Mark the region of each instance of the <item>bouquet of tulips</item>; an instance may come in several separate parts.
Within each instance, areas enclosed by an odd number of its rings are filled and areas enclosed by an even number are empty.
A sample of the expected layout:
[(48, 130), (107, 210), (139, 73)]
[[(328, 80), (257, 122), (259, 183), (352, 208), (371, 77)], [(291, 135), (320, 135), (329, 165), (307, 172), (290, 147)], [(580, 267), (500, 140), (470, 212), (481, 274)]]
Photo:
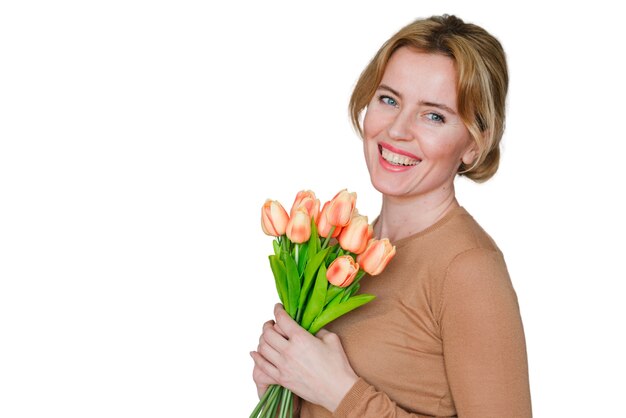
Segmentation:
[[(320, 212), (320, 202), (311, 190), (298, 192), (289, 215), (278, 201), (268, 199), (262, 207), (262, 229), (268, 235), (276, 237), (273, 243), (274, 253), (269, 256), (270, 266), (274, 276), (278, 295), (287, 313), (305, 329), (314, 334), (331, 321), (373, 300), (376, 296), (367, 294), (358, 294), (359, 282), (365, 273), (376, 275), (382, 272), (395, 253), (395, 249), (387, 239), (372, 239), (373, 230), (366, 216), (360, 215), (355, 208), (357, 194), (342, 190), (330, 201), (325, 203)], [(293, 405), (292, 391), (274, 384), (265, 393), (249, 418), (275, 418), (278, 412), (280, 418), (292, 417)]]

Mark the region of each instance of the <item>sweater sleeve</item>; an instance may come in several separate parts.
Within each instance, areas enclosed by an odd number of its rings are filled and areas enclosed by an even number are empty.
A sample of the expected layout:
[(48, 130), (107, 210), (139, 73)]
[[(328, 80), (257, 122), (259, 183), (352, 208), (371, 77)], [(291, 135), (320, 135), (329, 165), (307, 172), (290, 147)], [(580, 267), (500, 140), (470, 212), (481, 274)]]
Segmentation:
[(457, 256), (450, 265), (445, 279), (440, 307), (440, 321), (445, 367), (452, 396), (459, 417), (466, 418), (479, 417), (483, 418), (498, 417), (532, 417), (525, 340), (516, 294), (513, 289), (502, 255), (498, 251), (485, 249), (472, 249)]
[(434, 418), (432, 417), (408, 412), (396, 405), (386, 394), (378, 391), (364, 380), (360, 377), (341, 402), (333, 414), (333, 418)]

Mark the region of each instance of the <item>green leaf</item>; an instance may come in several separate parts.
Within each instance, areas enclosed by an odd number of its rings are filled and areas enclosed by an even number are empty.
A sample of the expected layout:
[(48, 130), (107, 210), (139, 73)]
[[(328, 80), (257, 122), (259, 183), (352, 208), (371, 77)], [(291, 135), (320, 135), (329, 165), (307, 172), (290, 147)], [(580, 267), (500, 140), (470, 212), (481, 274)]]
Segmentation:
[(356, 293), (360, 287), (359, 283), (363, 274), (359, 271), (354, 281), (347, 287), (343, 297), (342, 302), (347, 300), (348, 298)]
[(322, 264), (324, 260), (330, 249), (327, 248), (317, 253), (311, 258), (309, 260), (306, 266), (299, 299), (298, 307), (302, 309), (305, 303), (308, 298), (308, 294), (315, 275)]
[(307, 301), (301, 324), (303, 328), (307, 329), (323, 309), (328, 285), (328, 282), (326, 274), (326, 269), (323, 264), (319, 269), (312, 294), (308, 301)]
[[(346, 292), (342, 292), (340, 293), (335, 295), (330, 301), (325, 304), (325, 308), (323, 309), (327, 309), (340, 303), (343, 301), (347, 293)], [(341, 289), (344, 290), (346, 289)]]
[(350, 298), (352, 296), (357, 293), (360, 288), (360, 284), (358, 283), (352, 283), (356, 285), (352, 286), (352, 284), (347, 290), (346, 295), (345, 293), (342, 299), (342, 302), (344, 302)]
[(364, 294), (351, 297), (346, 301), (326, 309), (318, 315), (308, 329), (310, 333), (315, 334), (322, 328), (329, 323), (343, 315), (375, 299), (375, 295)]
[(278, 241), (278, 239), (276, 239), (272, 241), (273, 245), (274, 252), (277, 257), (280, 257), (280, 245)]
[(300, 246), (298, 256), (298, 271), (300, 276), (302, 276), (303, 271), (305, 267), (308, 256), (308, 252), (309, 244), (307, 243), (302, 243), (304, 244), (300, 244)]
[(340, 248), (341, 247), (337, 244), (336, 244), (326, 249), (330, 249), (330, 253), (327, 259), (326, 260), (326, 267), (328, 267), (338, 256), (338, 252)]
[(326, 305), (338, 295), (344, 291), (344, 288), (336, 286), (331, 284), (328, 289), (326, 297), (325, 304)]
[(308, 251), (310, 255), (310, 257), (312, 257), (320, 251), (320, 239), (315, 221), (315, 219), (311, 219), (311, 236), (309, 240), (309, 249)]
[(282, 235), (281, 250), (281, 257), (282, 255), (282, 254), (290, 252), (292, 247), (292, 244), (288, 237), (285, 234), (283, 237)]
[(291, 255), (285, 253), (283, 257), (286, 269), (288, 298), (288, 302), (289, 308), (285, 307), (285, 309), (292, 318), (295, 318), (298, 306), (298, 300), (300, 293), (300, 278), (296, 264)]
[(287, 311), (289, 306), (288, 293), (287, 275), (285, 266), (283, 262), (275, 255), (269, 255), (270, 266), (274, 276), (277, 290), (281, 302)]

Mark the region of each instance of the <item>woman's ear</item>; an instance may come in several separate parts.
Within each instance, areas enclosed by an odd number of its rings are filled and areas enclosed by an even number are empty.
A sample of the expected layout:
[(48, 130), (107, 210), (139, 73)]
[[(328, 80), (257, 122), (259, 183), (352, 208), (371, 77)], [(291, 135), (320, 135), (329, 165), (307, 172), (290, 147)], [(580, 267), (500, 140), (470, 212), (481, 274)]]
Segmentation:
[(477, 149), (477, 145), (473, 140), (472, 142), (467, 148), (461, 157), (462, 162), (467, 166), (471, 166), (475, 161), (477, 157), (478, 153)]

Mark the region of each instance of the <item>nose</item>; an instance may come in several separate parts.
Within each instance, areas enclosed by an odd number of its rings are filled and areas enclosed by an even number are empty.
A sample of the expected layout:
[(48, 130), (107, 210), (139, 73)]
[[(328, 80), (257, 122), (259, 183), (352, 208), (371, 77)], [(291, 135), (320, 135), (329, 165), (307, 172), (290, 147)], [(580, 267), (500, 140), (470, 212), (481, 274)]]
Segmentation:
[(388, 134), (390, 138), (400, 141), (409, 141), (414, 139), (413, 134), (411, 127), (412, 120), (412, 116), (409, 112), (405, 111), (399, 111), (391, 122), (388, 127)]

